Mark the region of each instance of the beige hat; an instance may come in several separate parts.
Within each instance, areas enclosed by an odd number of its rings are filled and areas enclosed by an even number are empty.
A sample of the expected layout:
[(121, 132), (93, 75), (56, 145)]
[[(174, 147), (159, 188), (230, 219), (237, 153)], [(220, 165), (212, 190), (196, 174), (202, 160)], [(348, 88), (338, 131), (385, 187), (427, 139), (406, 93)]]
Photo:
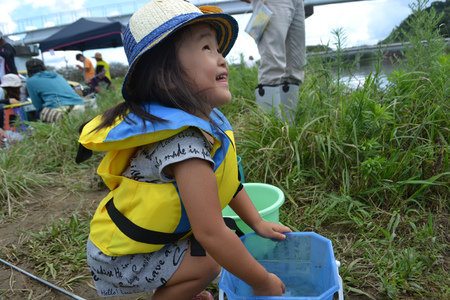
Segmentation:
[(98, 52), (96, 53), (95, 54), (93, 57), (94, 58), (102, 59), (102, 54)]
[(0, 86), (3, 87), (21, 87), (22, 85), (20, 78), (17, 74), (8, 74), (4, 76), (3, 76), (1, 85)]
[(239, 29), (237, 21), (230, 15), (223, 13), (219, 7), (209, 6), (202, 6), (198, 8), (189, 2), (182, 0), (152, 0), (143, 6), (133, 14), (124, 33), (123, 40), (124, 48), (129, 64), (129, 68), (124, 80), (122, 91), (123, 96), (125, 100), (131, 98), (128, 89), (130, 76), (133, 72), (136, 64), (143, 54), (147, 52), (156, 46), (163, 40), (181, 28), (197, 23), (202, 22), (208, 23), (216, 29), (219, 52), (225, 57), (229, 52), (236, 41)]

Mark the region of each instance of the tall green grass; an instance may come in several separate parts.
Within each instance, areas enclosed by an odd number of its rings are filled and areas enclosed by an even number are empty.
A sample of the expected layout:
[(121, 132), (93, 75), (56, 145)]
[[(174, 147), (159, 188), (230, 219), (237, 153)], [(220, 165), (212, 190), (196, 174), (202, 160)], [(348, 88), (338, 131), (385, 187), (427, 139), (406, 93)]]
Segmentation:
[(14, 204), (18, 209), (21, 205), (20, 198), (27, 194), (31, 196), (34, 190), (44, 185), (63, 185), (75, 192), (80, 189), (91, 188), (93, 177), (92, 169), (99, 161), (102, 153), (95, 153), (94, 158), (83, 164), (75, 165), (75, 158), (78, 147), (78, 129), (82, 123), (92, 118), (101, 111), (121, 101), (120, 91), (114, 91), (107, 94), (98, 95), (97, 100), (99, 107), (98, 111), (90, 110), (79, 116), (64, 118), (61, 123), (53, 124), (38, 122), (25, 122), (28, 126), (26, 132), (22, 132), (24, 140), (13, 143), (10, 148), (0, 150), (0, 201), (3, 213), (12, 215)]
[[(242, 158), (246, 182), (265, 182), (281, 187), (287, 199), (280, 211), (281, 222), (297, 231), (314, 231), (332, 240), (336, 257), (341, 263), (340, 274), (344, 281), (346, 299), (450, 299), (449, 263), (450, 243), (448, 232), (450, 209), (449, 193), (450, 173), (448, 152), (450, 136), (449, 116), (450, 62), (442, 40), (434, 30), (441, 16), (423, 11), (428, 1), (419, 0), (410, 6), (416, 17), (411, 25), (417, 30), (409, 34), (411, 45), (400, 59), (397, 69), (388, 75), (388, 84), (380, 86), (382, 72), (381, 53), (375, 70), (358, 89), (342, 80), (343, 70), (353, 69), (338, 47), (338, 58), (323, 63), (320, 59), (310, 59), (305, 71), (306, 76), (300, 90), (295, 122), (290, 124), (269, 114), (262, 113), (255, 103), (254, 89), (257, 84), (257, 70), (236, 66), (230, 66), (230, 86), (234, 101), (221, 108), (234, 127), (238, 153)], [(80, 165), (73, 163), (77, 148), (78, 126), (98, 112), (91, 111), (78, 118), (69, 118), (59, 126), (40, 123), (30, 123), (29, 137), (9, 150), (0, 151), (0, 200), (5, 212), (2, 219), (21, 210), (19, 198), (41, 186), (53, 184), (68, 186), (75, 194), (79, 190), (97, 187), (94, 172), (103, 154), (95, 153), (93, 158)], [(74, 236), (84, 236), (89, 217), (75, 217), (84, 226), (74, 226), (74, 218), (47, 225), (37, 233), (30, 233), (29, 247), (21, 252), (32, 259), (40, 272), (52, 277), (60, 272), (68, 279), (70, 271), (70, 259), (61, 262), (64, 268), (51, 268), (51, 262), (58, 253), (49, 253), (44, 249), (59, 249), (49, 237), (55, 234), (65, 236), (64, 230), (80, 230)], [(122, 100), (118, 91), (98, 99), (102, 110)], [(345, 34), (337, 29), (335, 46), (345, 45)], [(68, 249), (79, 242), (61, 239)], [(78, 276), (80, 265), (73, 265), (74, 277)], [(421, 41), (427, 41), (428, 47), (422, 47)]]
[[(246, 181), (271, 183), (283, 189), (288, 200), (281, 212), (281, 221), (295, 230), (313, 230), (333, 240), (336, 258), (343, 263), (340, 271), (344, 281), (346, 294), (350, 298), (358, 296), (375, 299), (386, 298), (393, 299), (430, 298), (445, 299), (450, 297), (449, 262), (449, 194), (450, 172), (448, 155), (449, 127), (449, 60), (443, 41), (434, 30), (441, 16), (423, 11), (428, 1), (419, 1), (411, 6), (416, 17), (411, 25), (416, 29), (410, 39), (411, 45), (400, 59), (399, 68), (388, 75), (388, 84), (384, 87), (380, 86), (380, 65), (358, 89), (341, 82), (342, 70), (348, 67), (340, 49), (342, 32), (336, 31), (337, 58), (323, 65), (321, 61), (309, 60), (305, 81), (301, 87), (295, 123), (291, 124), (267, 114), (261, 114), (255, 104), (252, 95), (244, 104), (239, 97), (225, 110), (235, 123), (238, 152), (242, 158)], [(252, 71), (239, 70), (239, 77), (250, 76), (245, 82), (254, 82)], [(240, 114), (235, 117), (235, 105), (239, 105)], [(240, 82), (236, 82), (236, 92), (241, 88)]]

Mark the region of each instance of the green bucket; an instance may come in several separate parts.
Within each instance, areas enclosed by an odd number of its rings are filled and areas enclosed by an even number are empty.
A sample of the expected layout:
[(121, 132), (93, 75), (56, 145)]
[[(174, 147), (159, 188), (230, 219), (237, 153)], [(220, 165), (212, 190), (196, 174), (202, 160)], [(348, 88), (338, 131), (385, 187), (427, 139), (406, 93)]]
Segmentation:
[[(279, 210), (280, 206), (284, 203), (285, 198), (283, 192), (278, 188), (272, 185), (263, 183), (244, 183), (243, 185), (250, 198), (261, 216), (265, 220), (271, 222), (279, 223)], [(228, 205), (222, 211), (223, 217), (231, 218), (235, 220), (237, 225), (245, 234), (253, 232), (253, 230), (244, 223)]]

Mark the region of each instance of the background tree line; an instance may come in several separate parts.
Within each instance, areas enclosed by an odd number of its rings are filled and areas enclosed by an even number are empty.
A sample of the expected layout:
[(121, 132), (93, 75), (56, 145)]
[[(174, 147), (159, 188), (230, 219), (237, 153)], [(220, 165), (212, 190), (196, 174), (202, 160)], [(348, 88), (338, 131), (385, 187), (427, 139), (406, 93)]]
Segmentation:
[[(436, 1), (431, 3), (430, 7), (423, 10), (429, 15), (436, 15), (439, 21), (434, 29), (438, 31), (440, 36), (444, 38), (450, 38), (450, 0), (444, 1)], [(395, 27), (391, 33), (387, 38), (380, 42), (382, 44), (394, 43), (403, 42), (409, 41), (408, 37), (413, 35), (413, 26), (410, 25), (413, 19), (418, 17), (416, 12), (409, 15), (406, 19), (401, 22), (400, 25)]]
[[(83, 71), (73, 66), (68, 66), (60, 68), (56, 68), (51, 66), (47, 66), (47, 70), (56, 72), (62, 76), (67, 80), (75, 81), (80, 83), (84, 81)], [(110, 73), (112, 79), (124, 77), (128, 69), (128, 66), (122, 63), (118, 62), (110, 62)]]

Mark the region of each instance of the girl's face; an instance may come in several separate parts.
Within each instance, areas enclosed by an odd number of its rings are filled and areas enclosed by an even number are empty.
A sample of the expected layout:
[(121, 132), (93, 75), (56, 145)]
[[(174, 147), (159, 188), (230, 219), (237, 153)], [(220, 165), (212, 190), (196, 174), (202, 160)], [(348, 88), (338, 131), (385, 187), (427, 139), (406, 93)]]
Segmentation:
[(228, 103), (231, 99), (228, 82), (229, 69), (225, 60), (219, 50), (216, 36), (216, 32), (213, 27), (205, 23), (198, 23), (190, 26), (182, 35), (178, 50), (179, 59), (188, 77), (188, 81), (192, 83), (194, 91), (202, 95), (212, 108), (218, 107)]

